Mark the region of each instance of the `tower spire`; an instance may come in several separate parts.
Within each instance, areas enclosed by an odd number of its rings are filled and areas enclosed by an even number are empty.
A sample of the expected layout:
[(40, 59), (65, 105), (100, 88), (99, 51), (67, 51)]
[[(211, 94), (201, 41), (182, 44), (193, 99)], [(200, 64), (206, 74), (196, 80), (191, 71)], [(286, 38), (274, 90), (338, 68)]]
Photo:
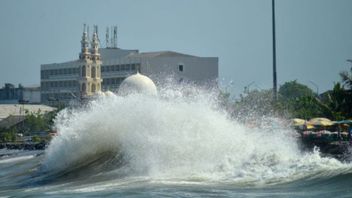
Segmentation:
[(91, 58), (92, 62), (91, 69), (91, 80), (92, 78), (91, 87), (91, 93), (94, 94), (101, 91), (101, 81), (102, 83), (101, 74), (101, 57), (99, 51), (99, 46), (98, 27), (97, 25), (94, 25), (94, 27), (91, 45)]
[(89, 59), (90, 54), (89, 51), (89, 42), (88, 37), (86, 24), (84, 24), (83, 29), (83, 33), (81, 41), (81, 51), (79, 55), (79, 59)]
[(95, 60), (100, 60), (99, 45), (98, 30), (98, 26), (96, 25), (94, 25), (93, 36), (91, 44), (91, 49), (92, 59)]

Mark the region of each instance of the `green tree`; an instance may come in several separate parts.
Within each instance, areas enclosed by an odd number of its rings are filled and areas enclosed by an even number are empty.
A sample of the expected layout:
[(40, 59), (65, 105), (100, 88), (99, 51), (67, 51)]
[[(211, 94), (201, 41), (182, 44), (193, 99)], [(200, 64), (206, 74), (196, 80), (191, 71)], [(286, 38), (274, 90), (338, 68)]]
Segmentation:
[(38, 136), (36, 135), (32, 137), (32, 142), (36, 142), (37, 143), (41, 142), (41, 138)]
[(280, 86), (279, 91), (279, 95), (281, 99), (285, 100), (296, 99), (302, 97), (310, 96), (314, 96), (314, 94), (312, 90), (307, 86), (297, 82), (297, 80), (295, 80), (293, 81), (285, 82), (284, 84)]
[(59, 111), (54, 111), (47, 113), (43, 114), (40, 110), (38, 112), (34, 113), (29, 113), (28, 111), (26, 112), (25, 127), (27, 132), (40, 131), (46, 131), (50, 130), (52, 125), (53, 125), (53, 121), (56, 116), (58, 112)]
[(343, 106), (343, 111), (342, 111), (346, 119), (352, 119), (352, 68), (351, 66), (350, 72), (346, 71), (341, 72), (340, 75), (341, 78), (344, 91), (345, 103)]
[(293, 100), (288, 101), (288, 110), (290, 113), (290, 117), (295, 117), (305, 119), (307, 120), (316, 117), (324, 117), (331, 118), (333, 114), (331, 112), (329, 108), (316, 97), (314, 96), (302, 96), (304, 97), (297, 98)]
[(2, 142), (14, 142), (16, 139), (16, 135), (17, 133), (16, 128), (13, 128), (9, 129), (1, 133), (0, 138)]
[(331, 116), (328, 118), (332, 119), (337, 120), (347, 119), (352, 117), (351, 108), (352, 110), (352, 104), (351, 106), (352, 98), (350, 92), (344, 89), (342, 85), (340, 83), (336, 83), (334, 86), (333, 90), (331, 90), (323, 94), (321, 98), (321, 105), (325, 107), (326, 111), (324, 112), (330, 112), (330, 116), (328, 113), (326, 117)]
[(274, 107), (272, 101), (272, 91), (273, 90), (270, 89), (266, 90), (256, 90), (246, 91), (242, 94), (240, 95), (240, 99), (234, 103), (234, 116), (239, 118), (244, 116), (255, 117), (268, 115), (272, 115), (274, 112)]
[(45, 122), (44, 115), (41, 114), (40, 109), (38, 112), (34, 113), (30, 113), (26, 114), (26, 118), (25, 121), (26, 125), (30, 131), (35, 131), (46, 130), (46, 126), (47, 124)]
[(288, 118), (297, 117), (301, 118), (308, 119), (312, 117), (317, 117), (318, 115), (322, 115), (321, 110), (316, 103), (315, 95), (311, 89), (307, 86), (303, 84), (297, 82), (297, 80), (286, 82), (280, 86), (279, 91), (279, 99), (276, 105), (276, 110), (279, 114)]
[(352, 68), (351, 66), (350, 73), (348, 71), (344, 71), (340, 72), (340, 77), (341, 77), (344, 88), (346, 85), (347, 89), (352, 90)]

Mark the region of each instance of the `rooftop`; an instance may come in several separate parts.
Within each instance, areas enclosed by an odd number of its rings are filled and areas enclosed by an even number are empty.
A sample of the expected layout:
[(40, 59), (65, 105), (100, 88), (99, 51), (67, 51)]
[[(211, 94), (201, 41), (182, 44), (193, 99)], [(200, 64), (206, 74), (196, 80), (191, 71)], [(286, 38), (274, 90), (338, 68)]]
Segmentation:
[(53, 111), (57, 108), (55, 108), (52, 107), (44, 105), (40, 105), (22, 104), (0, 104), (0, 121), (10, 116), (10, 115), (14, 116), (18, 116), (25, 115), (26, 111), (28, 111), (28, 113), (36, 113), (40, 110), (41, 113), (45, 113)]
[(136, 58), (145, 58), (162, 57), (194, 57), (198, 57), (192, 55), (184, 54), (172, 51), (157, 51), (155, 52), (146, 52), (134, 54), (131, 54), (127, 57)]

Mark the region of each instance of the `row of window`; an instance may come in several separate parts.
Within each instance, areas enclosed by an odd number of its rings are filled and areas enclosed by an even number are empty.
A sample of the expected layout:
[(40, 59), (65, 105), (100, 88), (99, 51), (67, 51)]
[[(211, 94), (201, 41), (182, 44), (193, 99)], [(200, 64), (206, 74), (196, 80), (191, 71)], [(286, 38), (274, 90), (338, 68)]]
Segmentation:
[(43, 102), (46, 101), (54, 101), (67, 100), (72, 99), (78, 96), (75, 95), (75, 93), (51, 93), (47, 94), (43, 93), (41, 95), (41, 99)]
[[(70, 81), (55, 81), (45, 82), (41, 82), (41, 87), (43, 90), (53, 88), (69, 88), (76, 87), (79, 85), (78, 81), (72, 80), (68, 80)], [(102, 83), (104, 86), (107, 85), (118, 85), (126, 78), (105, 78)]]
[(103, 86), (110, 85), (117, 85), (121, 84), (121, 82), (126, 78), (105, 78), (102, 83)]
[(67, 68), (63, 69), (59, 69), (43, 70), (41, 72), (41, 78), (43, 79), (47, 79), (50, 77), (48, 76), (63, 75), (67, 75), (71, 74), (69, 75), (78, 74), (79, 72), (79, 68)]
[[(50, 77), (48, 76), (65, 75), (70, 75), (79, 74), (79, 69), (78, 67), (76, 68), (72, 68), (58, 69), (42, 70), (41, 73), (41, 79), (47, 79)], [(105, 72), (124, 71), (135, 71), (138, 66), (139, 68), (140, 64), (123, 64), (121, 65), (112, 65), (102, 66), (101, 68), (101, 72)]]
[(102, 72), (106, 72), (123, 71), (135, 71), (138, 66), (139, 68), (140, 64), (123, 64), (121, 65), (114, 65), (102, 66), (101, 71)]
[(58, 87), (63, 88), (76, 87), (78, 86), (78, 82), (73, 80), (69, 80), (71, 81), (57, 81), (45, 82), (41, 82), (41, 87), (42, 89), (55, 88), (60, 88)]

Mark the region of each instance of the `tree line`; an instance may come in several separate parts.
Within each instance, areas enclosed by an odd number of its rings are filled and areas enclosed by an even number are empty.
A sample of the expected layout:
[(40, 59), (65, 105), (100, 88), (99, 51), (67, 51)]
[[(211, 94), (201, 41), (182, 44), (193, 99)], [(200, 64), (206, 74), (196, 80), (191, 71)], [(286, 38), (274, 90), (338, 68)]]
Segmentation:
[(352, 119), (352, 67), (350, 71), (344, 71), (340, 73), (340, 78), (339, 82), (335, 83), (332, 89), (321, 94), (316, 93), (306, 85), (300, 83), (295, 80), (286, 82), (279, 87), (278, 98), (275, 102), (273, 99), (273, 93), (272, 89), (256, 90), (258, 89), (251, 90), (247, 89), (240, 95), (239, 99), (233, 100), (230, 99), (230, 94), (222, 92), (220, 95), (221, 104), (230, 112), (232, 116), (241, 119), (244, 115), (245, 117), (252, 116), (276, 116), (283, 117), (288, 119), (293, 118), (297, 118), (308, 119), (316, 117), (324, 117), (333, 120), (341, 120)]

